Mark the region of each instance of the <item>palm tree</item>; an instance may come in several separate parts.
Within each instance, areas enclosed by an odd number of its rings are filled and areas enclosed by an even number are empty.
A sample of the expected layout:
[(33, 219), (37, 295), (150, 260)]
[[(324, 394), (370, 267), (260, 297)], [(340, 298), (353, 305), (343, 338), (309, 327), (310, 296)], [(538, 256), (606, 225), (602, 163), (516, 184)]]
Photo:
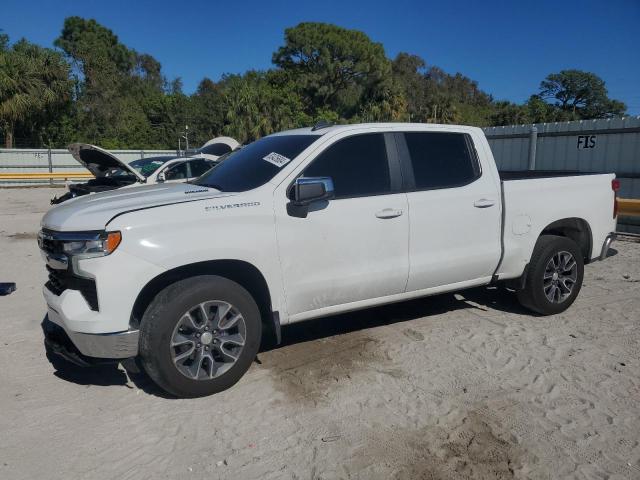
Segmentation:
[(29, 43), (25, 40), (21, 40), (8, 49), (0, 50), (0, 126), (5, 133), (5, 146), (10, 149), (13, 145), (14, 132), (17, 124), (24, 123), (31, 118), (35, 118), (47, 109), (68, 100), (71, 89), (71, 82), (69, 78), (69, 67), (60, 54), (52, 50), (40, 47)]

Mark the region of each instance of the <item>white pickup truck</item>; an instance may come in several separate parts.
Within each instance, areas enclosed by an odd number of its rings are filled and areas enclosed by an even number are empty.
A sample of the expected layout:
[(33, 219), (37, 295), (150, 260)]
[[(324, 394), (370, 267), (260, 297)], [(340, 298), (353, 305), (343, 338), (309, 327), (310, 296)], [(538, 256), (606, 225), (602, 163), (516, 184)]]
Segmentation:
[(81, 365), (137, 357), (151, 378), (166, 391), (181, 397), (205, 396), (228, 388), (240, 379), (256, 356), (264, 334), (280, 339), (280, 325), (439, 293), (504, 282), (528, 309), (544, 315), (562, 312), (572, 304), (581, 288), (584, 264), (605, 258), (615, 230), (617, 181), (613, 174), (591, 174), (536, 172), (498, 172), (488, 143), (480, 129), (466, 126), (391, 123), (318, 127), (293, 130), (267, 136), (231, 154), (224, 162), (191, 183), (144, 186), (79, 197), (51, 209), (43, 218), (39, 242), (50, 276), (43, 290), (49, 313), (43, 324), (47, 349)]

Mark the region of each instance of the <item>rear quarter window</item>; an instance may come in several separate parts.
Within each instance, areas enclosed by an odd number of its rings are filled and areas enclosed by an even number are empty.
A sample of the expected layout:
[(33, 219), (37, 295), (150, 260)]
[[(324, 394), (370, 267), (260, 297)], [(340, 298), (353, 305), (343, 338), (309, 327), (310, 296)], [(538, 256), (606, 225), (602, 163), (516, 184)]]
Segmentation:
[(415, 182), (415, 189), (420, 190), (458, 187), (468, 184), (479, 178), (481, 173), (476, 153), (469, 135), (462, 133), (436, 132), (405, 132), (405, 137), (412, 165)]

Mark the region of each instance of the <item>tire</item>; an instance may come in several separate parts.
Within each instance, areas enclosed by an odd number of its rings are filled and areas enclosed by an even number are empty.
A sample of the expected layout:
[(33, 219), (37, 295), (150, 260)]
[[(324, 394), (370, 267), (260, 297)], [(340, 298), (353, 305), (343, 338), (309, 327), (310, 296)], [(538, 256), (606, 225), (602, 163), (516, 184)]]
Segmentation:
[[(584, 271), (584, 262), (581, 251), (577, 244), (569, 238), (551, 235), (543, 235), (538, 240), (534, 248), (525, 279), (525, 288), (518, 291), (517, 295), (520, 303), (526, 308), (542, 315), (551, 315), (563, 312), (574, 302), (582, 286)], [(572, 265), (569, 256), (575, 261), (575, 267), (570, 269), (563, 268)]]
[[(228, 389), (238, 381), (249, 368), (259, 349), (262, 333), (262, 324), (258, 306), (250, 294), (240, 285), (226, 278), (206, 275), (194, 277), (177, 282), (160, 291), (145, 311), (140, 326), (139, 355), (142, 366), (153, 381), (161, 388), (172, 395), (185, 398), (206, 396)], [(239, 346), (243, 337), (244, 344)]]

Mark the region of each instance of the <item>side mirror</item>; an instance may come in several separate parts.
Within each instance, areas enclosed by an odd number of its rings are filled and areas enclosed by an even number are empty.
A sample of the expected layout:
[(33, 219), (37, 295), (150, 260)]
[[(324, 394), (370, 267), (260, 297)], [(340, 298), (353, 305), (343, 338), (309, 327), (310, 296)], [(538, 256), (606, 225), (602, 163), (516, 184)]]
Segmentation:
[(333, 181), (330, 177), (301, 177), (295, 180), (290, 196), (292, 201), (287, 204), (287, 211), (290, 216), (302, 218), (306, 218), (312, 204), (314, 204), (316, 210), (325, 207), (330, 199), (335, 197)]
[(157, 176), (156, 179), (157, 183), (163, 183), (166, 181), (166, 177), (164, 172), (160, 172)]
[(301, 177), (295, 180), (293, 188), (293, 203), (300, 206), (308, 205), (316, 201), (329, 200), (335, 197), (333, 180), (329, 177)]

